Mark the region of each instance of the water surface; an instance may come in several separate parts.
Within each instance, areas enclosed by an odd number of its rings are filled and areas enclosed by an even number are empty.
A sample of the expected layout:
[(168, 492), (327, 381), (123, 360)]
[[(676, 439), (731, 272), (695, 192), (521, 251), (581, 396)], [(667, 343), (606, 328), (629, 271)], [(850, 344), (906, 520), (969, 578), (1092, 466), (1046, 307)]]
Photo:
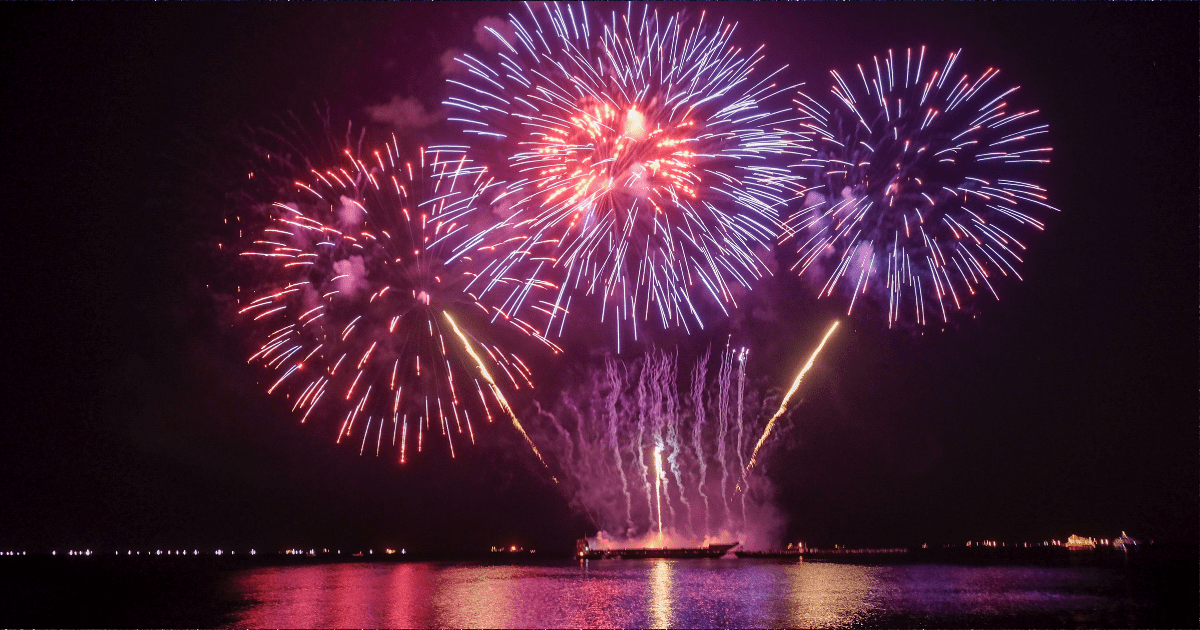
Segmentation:
[(719, 560), (615, 560), (488, 566), (448, 563), (369, 563), (257, 568), (230, 574), (229, 585), (245, 602), (230, 625), (245, 627), (480, 627), (503, 628), (542, 627), (799, 627), (1139, 627), (1164, 625), (1160, 590), (1127, 567), (985, 567), (930, 565), (866, 566), (816, 562), (723, 559)]

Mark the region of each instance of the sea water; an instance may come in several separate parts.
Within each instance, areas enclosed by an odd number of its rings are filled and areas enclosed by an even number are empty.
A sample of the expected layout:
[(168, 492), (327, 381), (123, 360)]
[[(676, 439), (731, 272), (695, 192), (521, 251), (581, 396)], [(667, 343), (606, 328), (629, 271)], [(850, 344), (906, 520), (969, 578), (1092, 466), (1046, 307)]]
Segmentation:
[(615, 560), (486, 565), (455, 563), (351, 563), (245, 569), (226, 575), (226, 587), (240, 604), (228, 619), (233, 627), (422, 627), (426, 628), (633, 627), (666, 628), (717, 627), (1148, 627), (1196, 623), (1196, 589), (1169, 581), (1165, 576), (1134, 566), (967, 566), (908, 564), (876, 566), (789, 560)]

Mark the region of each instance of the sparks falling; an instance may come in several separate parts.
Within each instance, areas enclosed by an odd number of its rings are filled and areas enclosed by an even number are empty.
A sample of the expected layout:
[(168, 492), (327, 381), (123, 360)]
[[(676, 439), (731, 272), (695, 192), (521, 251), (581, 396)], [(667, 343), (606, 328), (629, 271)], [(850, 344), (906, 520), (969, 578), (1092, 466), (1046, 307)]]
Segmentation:
[(658, 536), (661, 541), (663, 536), (662, 525), (662, 486), (665, 479), (662, 464), (662, 446), (656, 446), (654, 450), (655, 478), (655, 491), (657, 506), (657, 514)]
[[(584, 510), (606, 538), (615, 541), (637, 541), (649, 545), (696, 545), (717, 540), (769, 541), (772, 523), (769, 493), (735, 493), (735, 482), (752, 445), (748, 439), (759, 434), (778, 399), (745, 382), (746, 349), (727, 346), (723, 351), (703, 354), (681, 375), (678, 353), (652, 349), (639, 357), (626, 360), (608, 357), (556, 392), (558, 400), (542, 407), (525, 422), (553, 469), (562, 471), (560, 487), (575, 505)], [(755, 489), (765, 487), (766, 479), (754, 478), (747, 484)]]

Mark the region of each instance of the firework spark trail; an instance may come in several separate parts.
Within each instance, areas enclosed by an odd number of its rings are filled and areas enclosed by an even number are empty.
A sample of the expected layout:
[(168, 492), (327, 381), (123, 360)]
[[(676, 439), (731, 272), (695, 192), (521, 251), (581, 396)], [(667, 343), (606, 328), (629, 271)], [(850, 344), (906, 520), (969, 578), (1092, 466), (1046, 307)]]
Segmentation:
[[(574, 459), (572, 456), (575, 450), (575, 442), (569, 429), (561, 421), (559, 417), (545, 412), (538, 401), (534, 401), (534, 405), (536, 410), (536, 414), (551, 417), (553, 425), (557, 432), (567, 452), (569, 458)], [(581, 413), (569, 400), (564, 403), (574, 412), (574, 417), (580, 417)], [(579, 438), (581, 443), (586, 437), (580, 434)], [(586, 470), (582, 472), (586, 474), (591, 471)]]
[[(453, 331), (461, 341), (465, 349), (475, 361), (479, 371), (491, 389), (494, 396), (511, 420), (514, 426), (525, 440), (544, 467), (549, 471), (549, 467), (539, 450), (527, 433), (488, 371), (486, 366), (476, 353), (468, 340), (448, 313), (443, 313), (444, 317), (450, 324)], [(558, 480), (551, 474), (551, 478), (556, 484)]]
[[(597, 444), (607, 439), (607, 435), (590, 431), (588, 425), (577, 420), (584, 417), (585, 411), (576, 406), (573, 401), (565, 400), (564, 402), (571, 412), (571, 417), (576, 419), (573, 425), (575, 430), (575, 439), (567, 444), (569, 456), (576, 461), (584, 461), (585, 465), (581, 473), (592, 478), (602, 476), (606, 467), (604, 462), (582, 457), (574, 458), (573, 453), (585, 450), (585, 444)], [(540, 404), (537, 404), (538, 416), (543, 416), (547, 415)], [(571, 439), (569, 431), (567, 440)], [(595, 385), (599, 388), (599, 381)], [(594, 374), (592, 378), (597, 378)]]
[(709, 536), (710, 505), (708, 496), (704, 489), (707, 478), (707, 459), (703, 445), (703, 430), (705, 418), (703, 394), (705, 386), (706, 369), (710, 356), (710, 352), (706, 351), (702, 358), (697, 361), (692, 373), (692, 404), (694, 416), (694, 424), (692, 430), (692, 444), (699, 470), (698, 475), (698, 489), (704, 503), (704, 537)]
[[(732, 367), (740, 350), (731, 348), (714, 357), (707, 353), (692, 366), (690, 383), (679, 382), (678, 354), (653, 350), (627, 363), (610, 357), (590, 372), (593, 378), (577, 378), (560, 391), (561, 400), (524, 423), (554, 469), (563, 471), (562, 488), (573, 504), (587, 512), (605, 535), (628, 541), (643, 539), (642, 544), (701, 544), (711, 536), (742, 538), (744, 532), (765, 534), (771, 527), (770, 509), (757, 494), (746, 497), (746, 516), (736, 504), (718, 509), (720, 479), (707, 473), (719, 465), (716, 455), (722, 438), (726, 444), (723, 466), (731, 470), (739, 464), (732, 449), (731, 430), (721, 437), (716, 430), (705, 430), (708, 417), (719, 416), (720, 384), (705, 377), (704, 363), (711, 359), (727, 366), (726, 405), (751, 403), (743, 414), (746, 434), (757, 435), (770, 413), (761, 413), (763, 399), (747, 381), (740, 402), (731, 381), (739, 376)], [(576, 434), (575, 426), (581, 427), (579, 435), (597, 436), (568, 444), (560, 439), (560, 426)], [(703, 527), (693, 522), (701, 501), (709, 502)], [(729, 494), (727, 478), (726, 501), (742, 502), (744, 498)], [(670, 456), (675, 455), (680, 475), (670, 469)], [(653, 423), (653, 412), (666, 416), (660, 424)], [(727, 420), (736, 416), (736, 410), (726, 409)], [(671, 442), (671, 426), (675, 426), (676, 443)], [(679, 443), (688, 435), (692, 445)], [(631, 502), (633, 494), (646, 498)]]
[[(743, 418), (745, 383), (745, 366), (748, 349), (742, 348), (738, 355), (738, 395), (737, 418), (738, 427), (737, 436), (737, 453), (739, 465), (738, 469), (742, 471), (740, 485), (744, 485), (746, 467), (744, 457), (744, 423)], [(741, 516), (744, 524), (746, 521), (746, 493), (741, 493)]]
[(661, 541), (663, 535), (663, 530), (662, 495), (661, 491), (665, 478), (662, 466), (662, 446), (656, 446), (653, 452), (653, 456), (655, 471), (655, 494), (657, 505), (657, 519), (658, 535)]
[[(667, 430), (666, 441), (671, 449), (668, 456), (668, 463), (678, 489), (683, 511), (686, 515), (685, 522), (689, 530), (694, 530), (693, 523), (692, 507), (686, 492), (679, 458), (682, 453), (680, 422), (682, 418), (682, 410), (677, 396), (672, 396), (667, 399), (668, 407), (666, 411)], [(674, 389), (677, 378), (677, 354), (670, 364), (670, 372), (664, 380), (663, 387)]]
[[(521, 287), (504, 288), (504, 309), (512, 313), (534, 308), (549, 316), (543, 333), (561, 332), (574, 296), (598, 296), (601, 322), (612, 317), (620, 351), (623, 321), (638, 339), (640, 323), (655, 320), (662, 328), (701, 326), (713, 308), (726, 315), (738, 292), (769, 272), (769, 248), (779, 229), (779, 212), (792, 196), (796, 179), (780, 156), (804, 154), (800, 135), (778, 130), (793, 113), (766, 105), (793, 88), (776, 85), (777, 72), (759, 76), (761, 48), (748, 55), (732, 43), (734, 24), (691, 22), (679, 13), (665, 18), (647, 9), (631, 17), (632, 8), (603, 20), (587, 6), (550, 4), (528, 7), (528, 18), (510, 17), (511, 39), (494, 30), (498, 52), (479, 57), (464, 53), (455, 58), (460, 75), (450, 79), (449, 120), (496, 147), (508, 171), (513, 214), (505, 226), (516, 235), (496, 277), (553, 278), (558, 294), (543, 303), (529, 303)], [(490, 283), (480, 291), (497, 290)]]
[(823, 337), (820, 343), (797, 375), (792, 385), (784, 397), (777, 412), (770, 418), (762, 435), (752, 451), (749, 464), (744, 471), (743, 476), (751, 470), (757, 462), (757, 455), (769, 436), (776, 422), (787, 410), (789, 401), (797, 390), (803, 378), (813, 365), (816, 358), (839, 325), (839, 321), (834, 321)]
[(803, 133), (816, 144), (817, 153), (802, 160), (797, 166), (808, 173), (808, 191), (801, 209), (789, 218), (780, 240), (794, 241), (798, 257), (791, 270), (819, 281), (821, 298), (840, 290), (849, 298), (848, 316), (860, 298), (871, 296), (887, 307), (888, 326), (909, 323), (923, 327), (933, 319), (946, 323), (951, 313), (970, 308), (976, 294), (986, 292), (998, 299), (995, 282), (1000, 277), (1022, 278), (1017, 270), (1026, 246), (1018, 237), (1021, 230), (1045, 228), (1034, 214), (1058, 210), (1047, 203), (1046, 189), (1025, 179), (1028, 173), (1049, 162), (1050, 147), (1038, 143), (1048, 132), (1048, 125), (1036, 123), (1037, 110), (1010, 112), (1009, 103), (1019, 88), (999, 89), (998, 70), (990, 67), (975, 79), (953, 73), (961, 51), (951, 53), (942, 67), (924, 61), (925, 47), (916, 53), (909, 48), (899, 60), (891, 52), (846, 77), (833, 70), (832, 108), (802, 92), (795, 98)]
[[(475, 272), (472, 257), (480, 238), (473, 228), (481, 198), (498, 186), (485, 170), (467, 160), (461, 147), (440, 147), (420, 151), (418, 165), (402, 161), (395, 142), (360, 158), (346, 148), (340, 162), (324, 170), (311, 169), (290, 196), (274, 203), (264, 224), (254, 230), (242, 255), (261, 286), (238, 312), (249, 328), (262, 331), (264, 340), (250, 358), (273, 372), (268, 394), (282, 389), (303, 424), (311, 418), (341, 417), (338, 442), (361, 430), (360, 454), (373, 436), (377, 456), (382, 450), (383, 429), (389, 422), (399, 438), (400, 462), (407, 462), (410, 415), (417, 426), (416, 451), (425, 449), (425, 433), (436, 426), (453, 458), (457, 439), (475, 443), (475, 422), (484, 417), (491, 423), (491, 407), (503, 397), (494, 381), (485, 395), (475, 368), (447, 340), (440, 314), (459, 313), (483, 325), (472, 324), (471, 336), (496, 327), (538, 336), (529, 324), (488, 307), (462, 288)], [(514, 389), (532, 385), (529, 370), (520, 358), (479, 340), (490, 364), (503, 373)]]
[(620, 387), (621, 381), (616, 362), (610, 357), (606, 357), (605, 362), (607, 378), (610, 389), (608, 394), (605, 398), (605, 407), (608, 413), (607, 433), (609, 440), (609, 444), (614, 456), (617, 470), (620, 480), (620, 486), (624, 499), (624, 509), (627, 532), (633, 529), (631, 498), (626, 477), (618, 439), (618, 427), (617, 404), (621, 391)]
[(718, 375), (719, 388), (718, 397), (718, 422), (717, 459), (721, 467), (721, 481), (720, 485), (721, 501), (724, 507), (726, 520), (732, 518), (727, 497), (728, 475), (728, 469), (726, 455), (726, 447), (729, 419), (729, 400), (730, 378), (732, 367), (732, 355), (728, 348), (722, 357)]
[(647, 417), (646, 408), (646, 399), (648, 394), (646, 373), (651, 369), (648, 358), (643, 367), (637, 383), (636, 393), (637, 409), (637, 432), (635, 440), (632, 445), (634, 449), (635, 459), (638, 465), (640, 477), (645, 484), (645, 488), (647, 504), (650, 510), (654, 509), (651, 486), (649, 482), (649, 469), (646, 464), (645, 459), (647, 455), (642, 446), (645, 434)]
[[(652, 377), (652, 388), (653, 396), (650, 411), (654, 419), (654, 429), (653, 438), (658, 448), (659, 468), (662, 468), (661, 455), (668, 447), (675, 448), (665, 435), (671, 422), (673, 402), (677, 400), (675, 392), (675, 366), (677, 355), (664, 354), (656, 364)], [(677, 522), (673, 503), (669, 499), (667, 505), (669, 519), (673, 523)], [(669, 491), (665, 470), (660, 470), (660, 478), (665, 491)]]
[[(661, 463), (661, 454), (666, 448), (664, 437), (664, 429), (666, 418), (665, 408), (666, 402), (673, 392), (665, 386), (665, 379), (670, 355), (664, 355), (651, 362), (652, 368), (649, 373), (648, 384), (649, 400), (647, 408), (643, 410), (651, 420), (650, 432), (652, 441), (657, 451), (655, 455), (656, 463), (656, 483), (661, 485)], [(674, 514), (668, 500), (668, 508), (670, 512), (670, 520), (674, 523)], [(656, 493), (660, 491), (656, 486)]]

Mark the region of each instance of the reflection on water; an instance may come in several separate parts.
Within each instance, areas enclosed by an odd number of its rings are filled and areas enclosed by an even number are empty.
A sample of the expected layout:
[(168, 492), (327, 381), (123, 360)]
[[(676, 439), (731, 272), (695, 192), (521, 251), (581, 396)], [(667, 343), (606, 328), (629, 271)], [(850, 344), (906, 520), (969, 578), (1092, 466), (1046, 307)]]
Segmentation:
[(660, 559), (652, 561), (650, 581), (650, 605), (652, 616), (652, 622), (649, 628), (672, 628), (672, 596), (671, 592), (672, 562)]
[(254, 569), (233, 574), (230, 586), (249, 603), (232, 625), (244, 627), (790, 627), (798, 628), (885, 625), (949, 626), (1071, 626), (1136, 625), (1144, 605), (1131, 595), (1119, 575), (1093, 568), (1047, 567), (958, 567), (923, 565), (884, 567), (727, 559), (723, 560), (617, 560), (493, 566), (439, 563), (366, 563)]
[(844, 627), (861, 619), (865, 611), (865, 601), (874, 583), (874, 574), (879, 568), (871, 567), (817, 563), (797, 564), (790, 570), (785, 595), (777, 599), (783, 608), (777, 613), (778, 627), (811, 628)]

